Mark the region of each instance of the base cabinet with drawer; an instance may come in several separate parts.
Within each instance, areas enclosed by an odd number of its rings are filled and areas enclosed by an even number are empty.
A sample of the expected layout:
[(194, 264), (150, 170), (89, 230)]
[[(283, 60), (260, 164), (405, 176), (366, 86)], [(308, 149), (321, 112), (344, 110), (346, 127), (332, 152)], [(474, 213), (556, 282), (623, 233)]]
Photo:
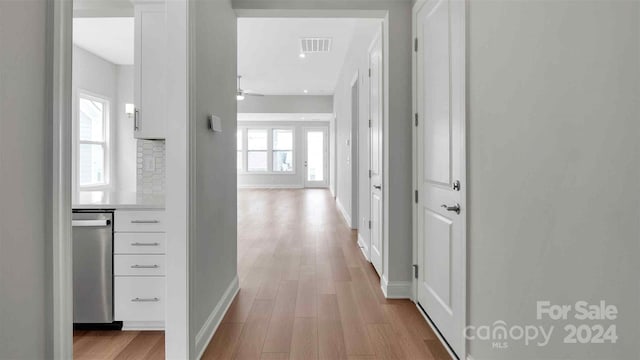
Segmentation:
[(123, 321), (123, 329), (134, 330), (160, 330), (164, 328), (166, 292), (165, 281), (165, 253), (166, 239), (164, 217), (164, 211), (152, 210), (116, 210), (114, 218), (114, 315), (116, 321)]

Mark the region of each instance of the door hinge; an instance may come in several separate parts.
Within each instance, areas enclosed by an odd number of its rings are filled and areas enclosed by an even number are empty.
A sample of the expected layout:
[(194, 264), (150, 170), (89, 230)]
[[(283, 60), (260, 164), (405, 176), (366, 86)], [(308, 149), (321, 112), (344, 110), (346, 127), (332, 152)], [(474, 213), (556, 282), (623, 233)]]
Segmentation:
[(419, 121), (419, 117), (418, 113), (415, 113), (415, 126), (418, 127)]
[(369, 178), (372, 178), (372, 170), (369, 170), (368, 172)]
[(414, 195), (414, 200), (417, 205), (419, 199), (419, 195), (418, 190), (415, 190)]
[(418, 279), (419, 271), (419, 266), (417, 264), (413, 264), (412, 267), (413, 267), (414, 277), (416, 279)]
[(369, 128), (372, 128), (372, 120), (370, 119), (368, 123), (369, 124)]
[(368, 76), (371, 77), (372, 77), (372, 70), (370, 67), (368, 70)]
[(417, 36), (414, 40), (414, 51), (417, 52), (418, 52), (418, 40)]
[(370, 219), (368, 222), (368, 228), (371, 229), (372, 229), (372, 222)]

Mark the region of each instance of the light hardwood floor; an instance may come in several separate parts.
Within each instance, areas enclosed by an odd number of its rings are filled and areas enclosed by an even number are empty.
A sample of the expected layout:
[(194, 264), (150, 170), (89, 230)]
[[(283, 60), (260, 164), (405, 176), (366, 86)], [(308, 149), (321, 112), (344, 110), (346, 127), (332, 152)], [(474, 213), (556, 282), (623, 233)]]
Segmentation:
[[(366, 262), (356, 242), (356, 233), (348, 228), (336, 208), (334, 200), (327, 190), (240, 190), (238, 196), (238, 268), (241, 289), (203, 356), (204, 360), (223, 359), (330, 359), (409, 359), (442, 360), (450, 358), (412, 302), (405, 300), (386, 300), (380, 290), (379, 279), (370, 263)], [(75, 359), (161, 359), (164, 355), (164, 335), (160, 332), (126, 332), (111, 334), (104, 332), (77, 332), (74, 336)]]
[(366, 261), (357, 244), (355, 231), (349, 229), (336, 208), (335, 201), (327, 190), (243, 190), (239, 192), (238, 215), (238, 268), (241, 289), (205, 353), (203, 359), (421, 359), (449, 359), (448, 355), (420, 314), (413, 303), (407, 300), (386, 300), (381, 291), (378, 277), (370, 263)]

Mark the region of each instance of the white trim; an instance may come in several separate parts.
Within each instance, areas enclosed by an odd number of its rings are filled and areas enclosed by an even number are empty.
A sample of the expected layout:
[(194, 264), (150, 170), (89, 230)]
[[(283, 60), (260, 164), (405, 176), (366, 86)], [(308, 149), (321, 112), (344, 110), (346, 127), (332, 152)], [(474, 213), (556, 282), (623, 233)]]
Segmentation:
[(250, 184), (238, 184), (238, 189), (303, 189), (304, 187), (303, 185), (295, 184), (290, 185), (284, 184), (274, 184), (270, 185), (262, 184), (258, 184), (254, 185)]
[(475, 360), (469, 355), (467, 355), (466, 358), (468, 360)]
[(166, 257), (166, 296), (167, 300), (165, 309), (165, 351), (167, 359), (192, 359), (191, 349), (192, 337), (190, 333), (190, 235), (193, 225), (191, 221), (191, 213), (194, 203), (191, 190), (193, 185), (192, 174), (195, 174), (192, 155), (195, 144), (193, 137), (192, 105), (195, 83), (192, 68), (195, 49), (193, 42), (195, 38), (192, 34), (194, 17), (190, 16), (192, 2), (185, 0), (172, 0), (165, 3), (167, 28), (167, 53), (172, 55), (167, 57), (166, 72), (167, 84), (173, 84), (167, 87), (167, 118), (172, 120), (167, 122), (166, 157), (166, 189), (167, 237), (176, 240), (167, 242)]
[(357, 238), (357, 242), (365, 258), (368, 262), (371, 262), (370, 257), (370, 251), (369, 247), (366, 243), (361, 235), (361, 234), (358, 230)]
[(233, 301), (240, 290), (238, 276), (235, 276), (222, 297), (207, 319), (202, 327), (198, 332), (195, 338), (195, 353), (198, 354), (197, 359), (201, 358), (208, 345)]
[(72, 262), (70, 261), (72, 252), (71, 228), (72, 176), (72, 146), (73, 142), (72, 131), (72, 35), (73, 5), (71, 1), (50, 1), (47, 7), (47, 49), (47, 65), (46, 74), (49, 86), (47, 91), (50, 98), (52, 131), (51, 148), (52, 167), (51, 230), (52, 235), (51, 256), (51, 288), (47, 298), (47, 318), (45, 324), (49, 328), (45, 333), (51, 332), (52, 358), (58, 360), (73, 358), (73, 321)]
[(351, 227), (351, 219), (349, 215), (341, 203), (339, 198), (336, 198), (336, 205), (339, 211), (343, 217), (349, 227), (350, 229)]
[(136, 321), (128, 322), (124, 321), (122, 329), (124, 331), (161, 331), (165, 329), (165, 321), (156, 321), (144, 322)]
[(238, 113), (238, 122), (251, 121), (267, 121), (271, 122), (280, 121), (315, 122), (316, 121), (326, 121), (330, 122), (333, 121), (333, 113)]
[(386, 299), (411, 299), (411, 293), (412, 281), (388, 281), (384, 274), (381, 278), (381, 288)]
[[(451, 349), (448, 344), (441, 335), (438, 329), (437, 328), (431, 321), (418, 303), (416, 302), (415, 304), (419, 313), (421, 314), (427, 323), (435, 334), (442, 345), (447, 351), (450, 356), (452, 360), (458, 360), (458, 358)], [(466, 360), (470, 359), (469, 355)]]

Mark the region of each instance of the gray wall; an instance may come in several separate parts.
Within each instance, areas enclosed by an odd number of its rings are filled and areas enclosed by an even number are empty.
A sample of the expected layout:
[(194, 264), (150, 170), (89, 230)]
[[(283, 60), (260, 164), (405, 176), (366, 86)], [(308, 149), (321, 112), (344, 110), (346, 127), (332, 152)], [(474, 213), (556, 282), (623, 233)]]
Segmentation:
[(333, 113), (333, 96), (312, 96), (285, 95), (277, 96), (272, 95), (262, 97), (250, 96), (246, 96), (245, 100), (238, 102), (238, 113)]
[[(134, 70), (132, 65), (116, 65), (100, 57), (77, 46), (73, 46), (73, 105), (72, 110), (74, 118), (74, 132), (76, 129), (78, 110), (77, 100), (79, 91), (84, 91), (105, 98), (110, 101), (110, 143), (111, 170), (110, 177), (111, 185), (110, 189), (115, 191), (136, 192), (136, 141), (133, 130), (133, 119), (128, 117), (125, 113), (125, 103), (134, 103), (133, 94)], [(77, 178), (74, 174), (73, 179), (74, 193), (77, 189), (75, 183)], [(74, 145), (73, 154), (75, 160), (76, 154)], [(76, 159), (73, 163), (75, 173)]]
[[(519, 346), (512, 340), (507, 350), (493, 350), (490, 342), (473, 341), (469, 351), (474, 359), (639, 359), (640, 353), (637, 345), (639, 317), (638, 263), (640, 224), (640, 101), (640, 11), (638, 2), (564, 1), (497, 2), (471, 1), (469, 7), (469, 99), (469, 260), (470, 323), (474, 325), (490, 325), (499, 319), (510, 325), (556, 325), (554, 340), (547, 347)], [(539, 299), (558, 304), (572, 304), (581, 299), (595, 304), (602, 300), (619, 308), (618, 320), (586, 323), (617, 324), (618, 344), (562, 345), (565, 321), (552, 323), (536, 320), (536, 303)]]
[(117, 190), (127, 192), (132, 192), (136, 191), (136, 163), (137, 141), (134, 137), (133, 124), (133, 119), (129, 117), (125, 114), (125, 104), (129, 103), (134, 104), (134, 65), (117, 65), (117, 103), (116, 114), (112, 118), (116, 120), (115, 129), (116, 138), (115, 141), (115, 158), (117, 159), (115, 164), (116, 174), (116, 184)]
[[(379, 24), (362, 24), (356, 29), (337, 83), (334, 99), (334, 107), (337, 120), (338, 135), (337, 160), (336, 164), (338, 177), (337, 185), (338, 189), (338, 199), (351, 218), (353, 228), (358, 228), (362, 237), (367, 241), (369, 237), (368, 221), (370, 217), (369, 204), (370, 197), (368, 171), (370, 166), (369, 159), (369, 129), (368, 125), (369, 115), (369, 79), (368, 75), (369, 63), (368, 51), (376, 33), (383, 25)], [(358, 72), (359, 98), (359, 118), (354, 129), (352, 115), (352, 81)], [(354, 187), (358, 192), (359, 204), (354, 204)], [(355, 170), (358, 176), (353, 176)], [(353, 169), (357, 165), (358, 169)]]
[(411, 71), (412, 42), (411, 27), (411, 0), (331, 0), (323, 1), (291, 0), (233, 0), (233, 7), (240, 11), (257, 9), (266, 10), (279, 10), (273, 16), (283, 16), (281, 10), (291, 10), (290, 15), (300, 14), (307, 10), (342, 10), (344, 16), (350, 16), (348, 10), (355, 10), (359, 16), (378, 15), (383, 12), (388, 12), (387, 24), (391, 41), (385, 39), (389, 77), (384, 80), (389, 88), (387, 111), (389, 115), (385, 130), (385, 159), (387, 166), (388, 183), (386, 184), (385, 199), (388, 203), (388, 208), (384, 215), (387, 220), (386, 232), (389, 243), (386, 251), (388, 255), (385, 272), (389, 281), (411, 281), (412, 247), (412, 195), (410, 190), (412, 186), (412, 174)]
[[(117, 67), (116, 65), (97, 56), (77, 46), (73, 46), (72, 90), (73, 94), (72, 105), (74, 139), (77, 139), (78, 109), (78, 98), (81, 92), (86, 92), (90, 95), (98, 96), (109, 101), (110, 127), (109, 131), (112, 140), (118, 137), (115, 133), (117, 118), (117, 90), (118, 86)], [(114, 140), (110, 149), (111, 168), (110, 179), (112, 190), (117, 180), (117, 169), (114, 165), (118, 162), (114, 159), (116, 152), (114, 148), (115, 142)], [(74, 193), (79, 190), (77, 183), (77, 149), (74, 142), (73, 151), (73, 185)]]
[(0, 93), (0, 214), (0, 322), (0, 359), (50, 359), (52, 354), (51, 341), (51, 248), (48, 244), (51, 240), (52, 142), (52, 128), (48, 111), (49, 106), (46, 76), (47, 57), (46, 44), (47, 2), (43, 0), (27, 1), (0, 1)]
[[(195, 64), (191, 71), (190, 81), (193, 90), (190, 94), (191, 100), (191, 128), (192, 164), (191, 171), (192, 187), (190, 191), (192, 231), (190, 235), (190, 334), (192, 347), (195, 335), (199, 332), (237, 274), (237, 216), (236, 163), (231, 160), (236, 158), (236, 101), (235, 97), (237, 53), (236, 17), (228, 0), (190, 1), (189, 19), (193, 26), (190, 36), (194, 48)], [(222, 118), (223, 133), (213, 133), (207, 129), (207, 116), (210, 112)]]
[(238, 127), (254, 127), (258, 128), (273, 127), (293, 128), (295, 137), (294, 142), (294, 152), (295, 174), (254, 174), (238, 173), (238, 186), (250, 188), (252, 187), (263, 188), (267, 188), (272, 187), (277, 188), (282, 187), (303, 188), (305, 179), (304, 156), (304, 127), (327, 127), (327, 136), (331, 136), (328, 131), (330, 123), (326, 121), (276, 121), (272, 122), (260, 121), (243, 121), (238, 123)]

